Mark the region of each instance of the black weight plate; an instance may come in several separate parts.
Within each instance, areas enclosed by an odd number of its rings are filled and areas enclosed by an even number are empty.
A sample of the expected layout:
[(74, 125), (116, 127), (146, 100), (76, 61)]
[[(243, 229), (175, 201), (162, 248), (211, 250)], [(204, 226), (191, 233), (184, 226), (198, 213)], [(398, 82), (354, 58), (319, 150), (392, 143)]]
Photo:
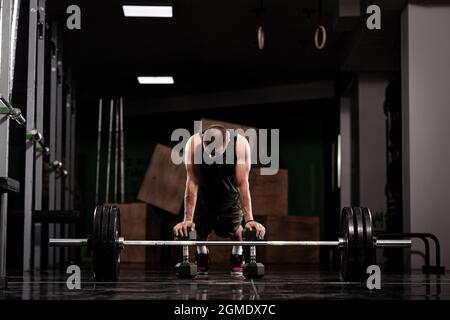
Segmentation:
[(96, 207), (94, 211), (93, 222), (93, 239), (92, 239), (94, 243), (98, 240), (101, 233), (101, 223), (103, 208), (104, 207), (100, 205)]
[(106, 209), (103, 211), (102, 224), (101, 243), (103, 248), (108, 248), (108, 240), (109, 235), (108, 231), (109, 227), (109, 221), (111, 209), (109, 206), (104, 208)]
[(97, 206), (94, 212), (93, 223), (93, 233), (92, 244), (93, 264), (93, 268), (95, 279), (100, 282), (102, 267), (102, 257), (101, 242), (102, 226), (103, 212), (105, 208), (102, 206)]
[(118, 280), (120, 264), (120, 251), (117, 244), (120, 236), (120, 213), (118, 207), (111, 207), (109, 214), (109, 222), (107, 238), (107, 250), (105, 250), (106, 255), (105, 258), (105, 267), (106, 281), (116, 281)]
[(355, 267), (354, 280), (361, 280), (365, 272), (365, 267), (364, 269), (365, 261), (365, 253), (366, 243), (363, 217), (362, 208), (358, 207), (354, 207), (353, 209), (354, 217), (353, 215), (354, 220), (355, 240)]
[(107, 214), (106, 223), (106, 228), (102, 235), (103, 250), (104, 276), (103, 281), (109, 281), (114, 271), (114, 263), (113, 254), (114, 256), (113, 248), (111, 248), (111, 240), (113, 232), (111, 228), (111, 223), (113, 220), (113, 212), (114, 208), (110, 207)]
[(110, 254), (110, 248), (109, 244), (110, 240), (110, 232), (109, 227), (112, 207), (108, 206), (106, 211), (105, 209), (103, 213), (102, 226), (101, 242), (102, 250), (102, 261), (103, 267), (102, 272), (103, 276), (102, 277), (102, 281), (109, 281), (111, 267), (110, 264), (111, 263), (109, 258)]
[(363, 220), (365, 227), (366, 248), (365, 249), (366, 252), (365, 257), (365, 266), (367, 269), (367, 266), (375, 264), (375, 258), (374, 254), (375, 254), (373, 239), (372, 220), (371, 212), (370, 212), (369, 208), (362, 208), (363, 216)]
[(349, 252), (350, 248), (349, 244), (352, 240), (349, 238), (353, 237), (349, 235), (349, 228), (347, 220), (348, 208), (343, 208), (340, 219), (340, 236), (344, 241), (344, 245), (339, 248), (340, 266), (340, 276), (343, 281), (348, 281), (348, 275), (350, 271)]
[(343, 281), (347, 281), (351, 280), (355, 265), (354, 258), (355, 260), (354, 239), (354, 229), (353, 212), (351, 208), (345, 208), (342, 209), (340, 220), (340, 236), (344, 241), (344, 245), (339, 248), (340, 264), (340, 275)]
[(110, 206), (106, 206), (103, 211), (102, 220), (102, 230), (100, 243), (101, 257), (102, 270), (101, 271), (102, 277), (101, 275), (102, 280), (100, 281), (109, 281), (107, 280), (108, 274), (108, 264), (107, 257), (108, 243), (109, 231), (108, 233), (109, 225), (109, 220), (111, 208)]
[(96, 281), (106, 281), (107, 274), (106, 273), (107, 267), (106, 254), (108, 238), (109, 219), (110, 207), (108, 206), (104, 206), (100, 216), (101, 219), (99, 227), (100, 231), (97, 235), (96, 245), (94, 245), (93, 255), (93, 259), (97, 261), (94, 271)]

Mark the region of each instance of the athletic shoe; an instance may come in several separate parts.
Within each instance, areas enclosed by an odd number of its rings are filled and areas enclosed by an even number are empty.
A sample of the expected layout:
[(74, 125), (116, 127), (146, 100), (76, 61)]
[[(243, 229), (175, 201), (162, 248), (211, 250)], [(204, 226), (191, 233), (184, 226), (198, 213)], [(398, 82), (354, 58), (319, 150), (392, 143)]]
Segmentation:
[(237, 254), (232, 254), (230, 255), (231, 275), (234, 276), (241, 276), (243, 275), (243, 271), (244, 259), (242, 253), (241, 255)]
[(209, 264), (209, 259), (208, 254), (203, 254), (196, 253), (196, 254), (197, 274), (201, 276), (204, 275), (202, 276), (208, 275)]

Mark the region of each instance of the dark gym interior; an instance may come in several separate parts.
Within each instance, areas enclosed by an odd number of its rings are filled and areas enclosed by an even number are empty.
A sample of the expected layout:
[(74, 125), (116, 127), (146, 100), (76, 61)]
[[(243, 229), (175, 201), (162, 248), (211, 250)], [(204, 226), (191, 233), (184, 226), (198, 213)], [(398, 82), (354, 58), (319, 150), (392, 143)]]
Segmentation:
[[(0, 300), (118, 300), (176, 299), (191, 300), (331, 300), (369, 299), (380, 300), (450, 300), (450, 279), (446, 273), (450, 260), (448, 185), (450, 181), (448, 140), (450, 56), (450, 7), (445, 1), (395, 0), (173, 0), (141, 1), (97, 0), (1, 0), (0, 87)], [(197, 274), (200, 237), (174, 238), (173, 228), (187, 219), (188, 170), (183, 164), (171, 162), (171, 153), (181, 141), (173, 134), (181, 129), (194, 135), (199, 120), (205, 129), (210, 125), (259, 132), (258, 159), (254, 159), (248, 177), (252, 216), (245, 207), (241, 227), (253, 222), (265, 227), (265, 239), (244, 239), (269, 243), (243, 246), (243, 276), (230, 276), (230, 253), (239, 247), (213, 243), (231, 240), (212, 233), (208, 240), (208, 276)], [(197, 271), (181, 271), (176, 265), (183, 260)], [(71, 287), (68, 278), (80, 271), (80, 280)], [(265, 270), (248, 271), (257, 260)], [(263, 175), (264, 168), (276, 167), (275, 174)], [(261, 131), (268, 133), (268, 142), (262, 147)], [(146, 245), (127, 244), (128, 240), (148, 241)], [(81, 239), (58, 244), (51, 239)], [(191, 241), (190, 245), (171, 245), (178, 241)], [(114, 216), (121, 226), (111, 229)], [(264, 147), (269, 163), (260, 158)]]

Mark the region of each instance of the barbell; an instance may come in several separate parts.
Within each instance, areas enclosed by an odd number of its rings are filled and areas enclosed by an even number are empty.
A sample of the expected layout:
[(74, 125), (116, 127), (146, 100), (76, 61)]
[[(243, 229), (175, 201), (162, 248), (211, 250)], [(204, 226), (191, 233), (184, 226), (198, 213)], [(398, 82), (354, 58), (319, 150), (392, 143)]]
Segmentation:
[(216, 246), (234, 246), (239, 245), (252, 247), (261, 246), (318, 246), (337, 247), (339, 251), (341, 279), (345, 281), (360, 280), (364, 277), (367, 266), (375, 264), (375, 248), (411, 248), (411, 239), (386, 239), (380, 240), (372, 235), (372, 219), (370, 209), (361, 207), (347, 208), (342, 209), (340, 219), (340, 235), (337, 241), (267, 241), (254, 238), (250, 240), (240, 241), (199, 241), (191, 239), (187, 240), (125, 240), (120, 233), (120, 209), (115, 206), (97, 206), (94, 212), (93, 223), (93, 235), (85, 239), (59, 238), (49, 239), (49, 246), (86, 246), (92, 249), (93, 257), (93, 268), (96, 281), (118, 281), (120, 269), (120, 251), (128, 246), (181, 246), (185, 247), (201, 245)]

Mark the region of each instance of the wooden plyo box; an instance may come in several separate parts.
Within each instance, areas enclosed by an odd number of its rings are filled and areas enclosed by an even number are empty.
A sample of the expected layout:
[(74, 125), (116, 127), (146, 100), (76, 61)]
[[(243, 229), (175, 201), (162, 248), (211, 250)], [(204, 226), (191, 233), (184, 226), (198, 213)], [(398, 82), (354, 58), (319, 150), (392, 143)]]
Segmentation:
[[(313, 216), (256, 216), (255, 220), (261, 223), (265, 226), (267, 231), (266, 240), (282, 240), (286, 241), (305, 240), (320, 240), (320, 221), (319, 217)], [(261, 246), (257, 246), (257, 260), (266, 264), (318, 264), (320, 251), (318, 247), (303, 247), (285, 246), (281, 247)], [(231, 246), (209, 246), (209, 256), (211, 264), (228, 264), (231, 252)], [(208, 240), (227, 240), (212, 234)], [(195, 248), (191, 248), (190, 253), (194, 260)]]
[[(126, 204), (116, 204), (119, 208), (120, 212), (121, 230), (121, 236), (127, 239), (139, 240), (156, 239), (160, 239), (161, 222), (159, 217), (146, 203), (128, 203)], [(147, 264), (156, 266), (160, 264), (160, 253), (161, 251), (159, 247), (150, 247), (130, 246), (121, 251), (121, 263)]]
[[(267, 240), (280, 240), (291, 241), (320, 240), (320, 218), (317, 216), (262, 216), (255, 219), (267, 228), (266, 237)], [(289, 246), (277, 247), (271, 246), (257, 247), (257, 254), (258, 260), (268, 264), (315, 264), (319, 263), (320, 253), (319, 247)]]
[(259, 167), (251, 170), (249, 179), (251, 199), (252, 199), (252, 207), (254, 215), (287, 216), (288, 214), (288, 170), (280, 169), (276, 175), (261, 175)]
[(150, 204), (176, 215), (180, 213), (183, 203), (186, 178), (186, 173), (184, 165), (175, 165), (171, 160), (171, 148), (157, 143), (155, 148), (149, 165), (137, 197), (141, 201)]

